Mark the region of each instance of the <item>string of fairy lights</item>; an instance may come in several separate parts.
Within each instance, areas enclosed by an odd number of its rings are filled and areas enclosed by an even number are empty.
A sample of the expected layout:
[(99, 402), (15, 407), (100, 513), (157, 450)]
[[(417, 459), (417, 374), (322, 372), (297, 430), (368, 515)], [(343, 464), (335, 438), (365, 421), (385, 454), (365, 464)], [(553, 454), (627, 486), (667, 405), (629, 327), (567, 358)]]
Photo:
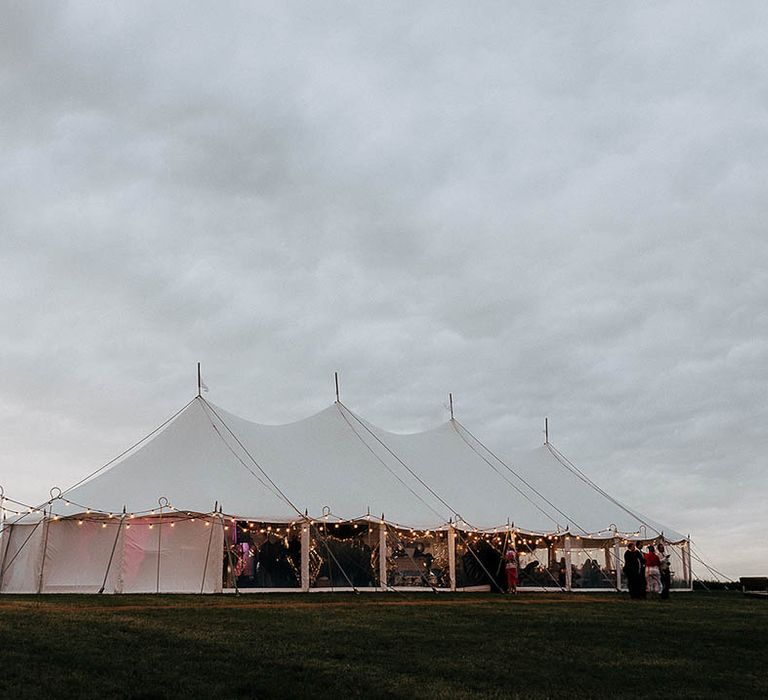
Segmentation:
[[(499, 534), (510, 533), (523, 545), (542, 546), (553, 546), (567, 538), (593, 543), (612, 543), (618, 540), (620, 544), (627, 545), (631, 541), (653, 542), (663, 539), (657, 535), (649, 537), (642, 530), (620, 533), (614, 529), (598, 531), (590, 535), (575, 534), (566, 530), (553, 533), (539, 533), (520, 529), (511, 524), (483, 529), (459, 523), (447, 523), (434, 528), (414, 528), (404, 524), (366, 515), (350, 519), (335, 515), (326, 514), (320, 518), (305, 517), (301, 522), (319, 527), (326, 535), (348, 523), (354, 530), (364, 523), (379, 522), (395, 529), (411, 540), (428, 538), (433, 534), (438, 537), (446, 537), (449, 526), (462, 531), (470, 541), (501, 541)], [(206, 519), (214, 515), (216, 511), (196, 512), (179, 509), (166, 499), (158, 499), (163, 502), (153, 507), (128, 511), (112, 511), (79, 503), (67, 498), (60, 492), (44, 503), (36, 506), (11, 498), (0, 491), (0, 502), (3, 527), (20, 523), (21, 519), (35, 514), (54, 521), (76, 521), (81, 525), (87, 520), (103, 518), (110, 520), (162, 517), (165, 524), (171, 525), (181, 521), (201, 522), (211, 525)], [(286, 523), (262, 526), (262, 534), (269, 532), (293, 531), (297, 526), (297, 520)], [(251, 531), (259, 521), (233, 516), (224, 516), (230, 523), (249, 522), (246, 530)], [(59, 502), (68, 509), (75, 508), (79, 509), (76, 514), (57, 512), (54, 505)], [(229, 525), (225, 525), (225, 531), (229, 531)], [(6, 522), (9, 515), (12, 522)]]
[[(527, 558), (533, 559), (536, 549), (550, 552), (547, 558), (551, 561), (555, 550), (570, 551), (565, 542), (575, 543), (575, 551), (604, 550), (633, 542), (655, 542), (661, 540), (660, 536), (649, 537), (641, 529), (631, 533), (620, 533), (613, 527), (588, 535), (575, 534), (566, 530), (553, 533), (545, 533), (522, 530), (509, 522), (505, 525), (483, 529), (471, 526), (461, 521), (455, 523), (449, 522), (433, 528), (417, 528), (371, 516), (370, 511), (365, 515), (350, 519), (332, 513), (326, 508), (322, 517), (314, 518), (309, 516), (284, 522), (269, 522), (223, 514), (217, 503), (213, 511), (199, 512), (177, 508), (167, 499), (161, 496), (157, 506), (129, 511), (111, 511), (70, 500), (58, 489), (51, 489), (51, 498), (42, 505), (31, 505), (7, 496), (0, 486), (0, 514), (3, 532), (17, 524), (31, 525), (25, 519), (30, 516), (39, 516), (34, 522), (70, 522), (82, 526), (96, 523), (102, 531), (118, 524), (128, 530), (135, 527), (156, 528), (174, 528), (181, 523), (208, 528), (220, 521), (228, 547), (244, 536), (283, 539), (286, 549), (291, 540), (312, 529), (318, 534), (310, 538), (309, 561), (310, 577), (313, 582), (317, 579), (323, 566), (333, 554), (328, 550), (326, 558), (319, 541), (331, 538), (345, 542), (372, 535), (374, 524), (393, 530), (396, 544), (386, 555), (390, 569), (398, 547), (429, 543), (448, 551), (451, 530), (462, 534), (454, 542), (456, 555), (473, 554), (477, 560), (475, 549), (482, 544), (488, 545), (503, 557), (503, 549), (509, 546), (518, 549), (522, 562)], [(298, 582), (302, 579), (300, 567), (288, 556), (286, 560)], [(251, 558), (257, 549), (246, 550)], [(373, 566), (373, 553), (368, 567)], [(434, 585), (424, 578), (425, 585)]]

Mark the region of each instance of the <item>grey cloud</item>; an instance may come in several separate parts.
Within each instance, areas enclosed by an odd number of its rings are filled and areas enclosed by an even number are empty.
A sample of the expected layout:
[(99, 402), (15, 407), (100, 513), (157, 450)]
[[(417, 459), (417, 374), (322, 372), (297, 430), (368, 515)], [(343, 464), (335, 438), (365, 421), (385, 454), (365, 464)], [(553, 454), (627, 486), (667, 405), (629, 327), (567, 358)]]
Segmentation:
[(446, 418), (447, 391), (454, 392), (461, 420), (501, 453), (540, 442), (543, 417), (549, 414), (557, 443), (609, 490), (653, 516), (690, 531), (731, 574), (757, 572), (766, 562), (756, 545), (740, 560), (729, 543), (766, 524), (756, 494), (762, 494), (768, 331), (764, 184), (767, 175), (765, 7), (761, 3), (712, 4), (694, 14), (683, 4), (485, 6), (334, 3), (330, 5), (232, 3), (229, 9), (183, 4), (108, 7), (87, 3), (10, 6), (2, 11), (0, 263), (4, 271), (0, 342), (4, 436), (0, 483), (30, 501), (100, 465), (177, 409), (194, 394), (194, 363), (201, 359), (215, 402), (258, 421), (277, 422), (299, 418), (333, 401), (332, 371), (341, 370), (344, 401), (385, 428), (416, 431)]

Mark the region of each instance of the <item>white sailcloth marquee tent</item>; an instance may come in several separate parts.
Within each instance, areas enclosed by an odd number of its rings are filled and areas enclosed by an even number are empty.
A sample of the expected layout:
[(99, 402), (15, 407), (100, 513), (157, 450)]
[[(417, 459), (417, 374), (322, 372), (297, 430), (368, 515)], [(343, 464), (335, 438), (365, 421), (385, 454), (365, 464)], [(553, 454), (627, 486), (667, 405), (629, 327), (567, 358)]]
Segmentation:
[(261, 425), (236, 416), (199, 396), (130, 450), (66, 491), (53, 489), (47, 503), (31, 508), (3, 496), (3, 527), (0, 545), (0, 593), (131, 592), (211, 593), (224, 591), (315, 590), (469, 590), (502, 588), (502, 550), (513, 544), (520, 554), (521, 586), (537, 590), (622, 589), (621, 548), (631, 540), (642, 544), (663, 541), (673, 550), (674, 586), (687, 589), (691, 586), (690, 543), (686, 537), (640, 514), (614, 499), (548, 442), (538, 448), (501, 459), (454, 418), (428, 431), (406, 435), (387, 432), (369, 423), (338, 401), (316, 415), (284, 426)]

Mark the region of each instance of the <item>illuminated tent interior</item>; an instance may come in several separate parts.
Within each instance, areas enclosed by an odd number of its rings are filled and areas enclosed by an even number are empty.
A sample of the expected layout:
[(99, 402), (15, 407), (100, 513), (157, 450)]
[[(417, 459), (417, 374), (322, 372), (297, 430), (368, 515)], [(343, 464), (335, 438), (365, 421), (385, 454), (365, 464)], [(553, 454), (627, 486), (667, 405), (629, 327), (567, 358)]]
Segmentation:
[(665, 540), (673, 553), (673, 587), (687, 589), (691, 586), (690, 543), (685, 537), (616, 501), (549, 443), (512, 456), (498, 457), (455, 418), (419, 434), (394, 434), (372, 425), (338, 401), (315, 415), (287, 425), (262, 425), (239, 418), (199, 396), (125, 453), (64, 492), (53, 488), (49, 501), (33, 508), (3, 496), (3, 531), (0, 546), (0, 593), (110, 592), (168, 592), (189, 593), (345, 590), (502, 590), (503, 552), (512, 544), (519, 552), (520, 587), (535, 590), (621, 590), (621, 549), (631, 540), (644, 544)]

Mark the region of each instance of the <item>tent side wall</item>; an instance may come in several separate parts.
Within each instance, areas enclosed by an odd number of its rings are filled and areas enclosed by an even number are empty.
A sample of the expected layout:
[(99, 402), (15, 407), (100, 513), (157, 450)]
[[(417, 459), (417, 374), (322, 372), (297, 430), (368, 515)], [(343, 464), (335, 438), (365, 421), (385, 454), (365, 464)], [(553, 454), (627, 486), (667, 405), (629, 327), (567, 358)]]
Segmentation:
[(48, 533), (44, 548), (42, 586), (41, 593), (98, 593), (103, 585), (105, 591), (111, 592), (115, 590), (119, 574), (117, 556), (122, 545), (124, 531), (120, 520), (113, 519), (108, 522), (67, 520), (47, 521)]
[(129, 519), (45, 519), (35, 524), (16, 524), (7, 526), (0, 549), (3, 570), (0, 593), (97, 593), (102, 591), (107, 593), (213, 593), (221, 591), (223, 539), (221, 519), (208, 517), (162, 522), (160, 518)]
[[(37, 522), (8, 525), (0, 542), (0, 593), (221, 593), (225, 569), (233, 567), (234, 545), (224, 548), (238, 525), (218, 516), (173, 515), (144, 517), (94, 517), (79, 519), (44, 518)], [(292, 591), (322, 590), (323, 560), (326, 564), (329, 590), (350, 590), (353, 585), (375, 590), (405, 587), (409, 590), (455, 590), (478, 584), (499, 588), (484, 575), (499, 568), (491, 550), (500, 558), (510, 532), (478, 532), (449, 526), (447, 532), (409, 530), (388, 525), (362, 529), (357, 522), (346, 523), (347, 533), (323, 522), (315, 524), (315, 537), (301, 538), (302, 562), (314, 553), (314, 578), (302, 567), (302, 579)], [(514, 538), (520, 557), (519, 586), (524, 590), (627, 590), (621, 572), (626, 541), (616, 534), (613, 538), (589, 539), (562, 533), (545, 535), (515, 531)], [(668, 544), (673, 566), (673, 590), (691, 590), (690, 544), (685, 540)], [(370, 579), (359, 580), (361, 564), (370, 569)], [(322, 554), (336, 551), (331, 563)], [(265, 584), (255, 581), (249, 588), (257, 590)], [(359, 558), (361, 553), (369, 552), (370, 562)], [(655, 543), (650, 539), (637, 544)]]
[(158, 518), (132, 520), (126, 532), (122, 568), (121, 593), (213, 593), (221, 591), (222, 573), (222, 559), (224, 546), (222, 522), (220, 518), (202, 518), (191, 520), (163, 521)]
[(44, 528), (44, 520), (36, 523), (25, 523), (6, 525), (2, 540), (2, 553), (0, 557), (0, 593), (34, 593), (38, 592), (42, 559), (42, 551)]

